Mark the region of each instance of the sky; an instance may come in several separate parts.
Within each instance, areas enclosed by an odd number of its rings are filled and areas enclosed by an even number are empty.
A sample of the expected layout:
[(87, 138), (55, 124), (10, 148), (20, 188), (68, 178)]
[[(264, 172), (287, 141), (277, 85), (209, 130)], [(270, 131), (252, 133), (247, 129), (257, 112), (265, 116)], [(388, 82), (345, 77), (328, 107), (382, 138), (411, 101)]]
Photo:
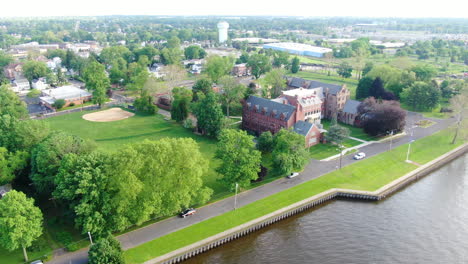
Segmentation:
[(205, 0), (81, 0), (77, 1), (57, 0), (22, 0), (10, 1), (4, 0), (0, 5), (0, 17), (5, 17), (88, 16), (117, 15), (164, 15), (173, 16), (177, 15), (192, 16), (220, 15), (225, 16), (306, 16), (317, 17), (342, 16), (365, 17), (435, 17), (468, 18), (468, 1), (464, 0), (348, 0), (284, 0), (280, 1), (270, 0), (231, 0), (227, 1)]

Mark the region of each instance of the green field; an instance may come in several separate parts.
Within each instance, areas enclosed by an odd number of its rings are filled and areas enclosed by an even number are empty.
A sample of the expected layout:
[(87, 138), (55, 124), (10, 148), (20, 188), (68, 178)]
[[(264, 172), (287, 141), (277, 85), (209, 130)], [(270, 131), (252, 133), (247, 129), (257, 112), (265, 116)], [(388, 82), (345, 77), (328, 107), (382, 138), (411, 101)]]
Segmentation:
[[(358, 127), (353, 126), (339, 122), (339, 125), (348, 128), (350, 131), (350, 136), (353, 137), (366, 141), (371, 141), (380, 139), (378, 137), (374, 137), (369, 135), (365, 133), (363, 129)], [(321, 123), (326, 131), (330, 126), (330, 120), (323, 119), (322, 118)]]
[[(294, 77), (298, 77), (310, 80), (314, 80), (321, 81), (325, 83), (337, 84), (338, 85), (346, 84), (347, 88), (349, 89), (351, 94), (351, 98), (353, 99), (355, 98), (356, 90), (358, 82), (356, 79), (346, 78), (345, 79), (336, 75), (334, 75), (328, 76), (330, 75), (320, 73), (304, 71), (299, 71), (298, 73), (294, 74), (287, 74)], [(331, 71), (335, 72), (334, 70)]]
[[(327, 143), (325, 144), (318, 144), (313, 146), (309, 148), (310, 157), (317, 160), (321, 160), (330, 157), (334, 155), (339, 154), (339, 151), (336, 145), (332, 145), (332, 144)], [(343, 145), (347, 148), (353, 147), (363, 143), (361, 142), (347, 138), (343, 143)], [(353, 151), (350, 151), (345, 154), (353, 153)]]
[[(407, 146), (406, 144), (392, 150), (345, 167), (340, 170), (329, 173), (318, 178), (265, 198), (238, 209), (204, 221), (156, 239), (152, 241), (126, 251), (124, 256), (129, 263), (140, 263), (188, 245), (224, 231), (264, 215), (332, 188), (344, 188), (373, 191), (415, 169), (416, 165), (405, 163)], [(413, 143), (410, 159), (421, 164), (430, 161), (462, 144), (461, 140), (452, 145), (450, 141), (453, 131), (445, 130), (438, 133), (419, 140)]]

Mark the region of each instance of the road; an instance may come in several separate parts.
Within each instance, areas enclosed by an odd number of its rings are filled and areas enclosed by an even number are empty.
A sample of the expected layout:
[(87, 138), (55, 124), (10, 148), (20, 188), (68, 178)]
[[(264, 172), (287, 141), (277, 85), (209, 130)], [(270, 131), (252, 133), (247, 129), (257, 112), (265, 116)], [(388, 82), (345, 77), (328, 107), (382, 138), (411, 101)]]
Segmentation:
[[(234, 201), (234, 197), (230, 197), (223, 200), (205, 206), (197, 209), (197, 214), (188, 218), (181, 219), (177, 217), (173, 217), (124, 234), (117, 237), (121, 243), (124, 249), (129, 249), (150, 241), (167, 234), (224, 213), (233, 210)], [(237, 206), (241, 207), (266, 197), (285, 190), (330, 172), (336, 169), (338, 164), (338, 160), (326, 161), (322, 161), (312, 160), (298, 177), (291, 179), (283, 178), (250, 190), (240, 193), (237, 197)], [(447, 127), (454, 122), (453, 118), (443, 120), (431, 119), (437, 123), (428, 128), (415, 127), (412, 125), (422, 118), (420, 114), (409, 112), (407, 116), (407, 135), (394, 139), (392, 143), (392, 148), (409, 142), (414, 139), (418, 139), (432, 134)], [(76, 264), (87, 263), (87, 248), (77, 252), (67, 253), (60, 256), (56, 256), (52, 261), (46, 262), (53, 264)], [(387, 142), (379, 142), (368, 145), (358, 150), (365, 152), (368, 157), (390, 150), (390, 141)], [(343, 157), (342, 164), (346, 166), (358, 161), (352, 159), (352, 155)]]

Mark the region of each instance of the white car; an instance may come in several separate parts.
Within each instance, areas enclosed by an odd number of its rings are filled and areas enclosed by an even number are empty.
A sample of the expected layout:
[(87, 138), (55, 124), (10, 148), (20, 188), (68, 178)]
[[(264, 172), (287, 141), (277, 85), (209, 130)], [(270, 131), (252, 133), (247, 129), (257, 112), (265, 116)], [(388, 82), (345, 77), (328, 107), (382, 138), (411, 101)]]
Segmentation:
[(299, 173), (295, 172), (294, 172), (290, 174), (286, 177), (290, 179), (295, 177), (299, 175)]
[(353, 158), (356, 160), (360, 160), (366, 157), (366, 154), (364, 152), (360, 152), (356, 154), (355, 154)]
[(44, 263), (40, 260), (36, 260), (38, 261), (34, 261), (29, 264), (42, 264)]

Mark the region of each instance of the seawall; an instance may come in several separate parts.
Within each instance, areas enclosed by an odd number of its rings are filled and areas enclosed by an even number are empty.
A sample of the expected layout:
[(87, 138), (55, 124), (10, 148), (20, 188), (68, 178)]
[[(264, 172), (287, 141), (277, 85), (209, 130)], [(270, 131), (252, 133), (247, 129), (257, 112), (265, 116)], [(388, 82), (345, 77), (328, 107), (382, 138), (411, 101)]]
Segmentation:
[(336, 198), (349, 198), (369, 200), (381, 200), (400, 190), (409, 184), (421, 178), (451, 161), (461, 156), (468, 151), (468, 143), (467, 143), (427, 163), (399, 178), (391, 182), (375, 191), (374, 192), (334, 188), (288, 206), (271, 213), (258, 218), (205, 239), (145, 262), (145, 264), (150, 264), (161, 263), (168, 264), (177, 263), (243, 236), (272, 224), (276, 222)]

